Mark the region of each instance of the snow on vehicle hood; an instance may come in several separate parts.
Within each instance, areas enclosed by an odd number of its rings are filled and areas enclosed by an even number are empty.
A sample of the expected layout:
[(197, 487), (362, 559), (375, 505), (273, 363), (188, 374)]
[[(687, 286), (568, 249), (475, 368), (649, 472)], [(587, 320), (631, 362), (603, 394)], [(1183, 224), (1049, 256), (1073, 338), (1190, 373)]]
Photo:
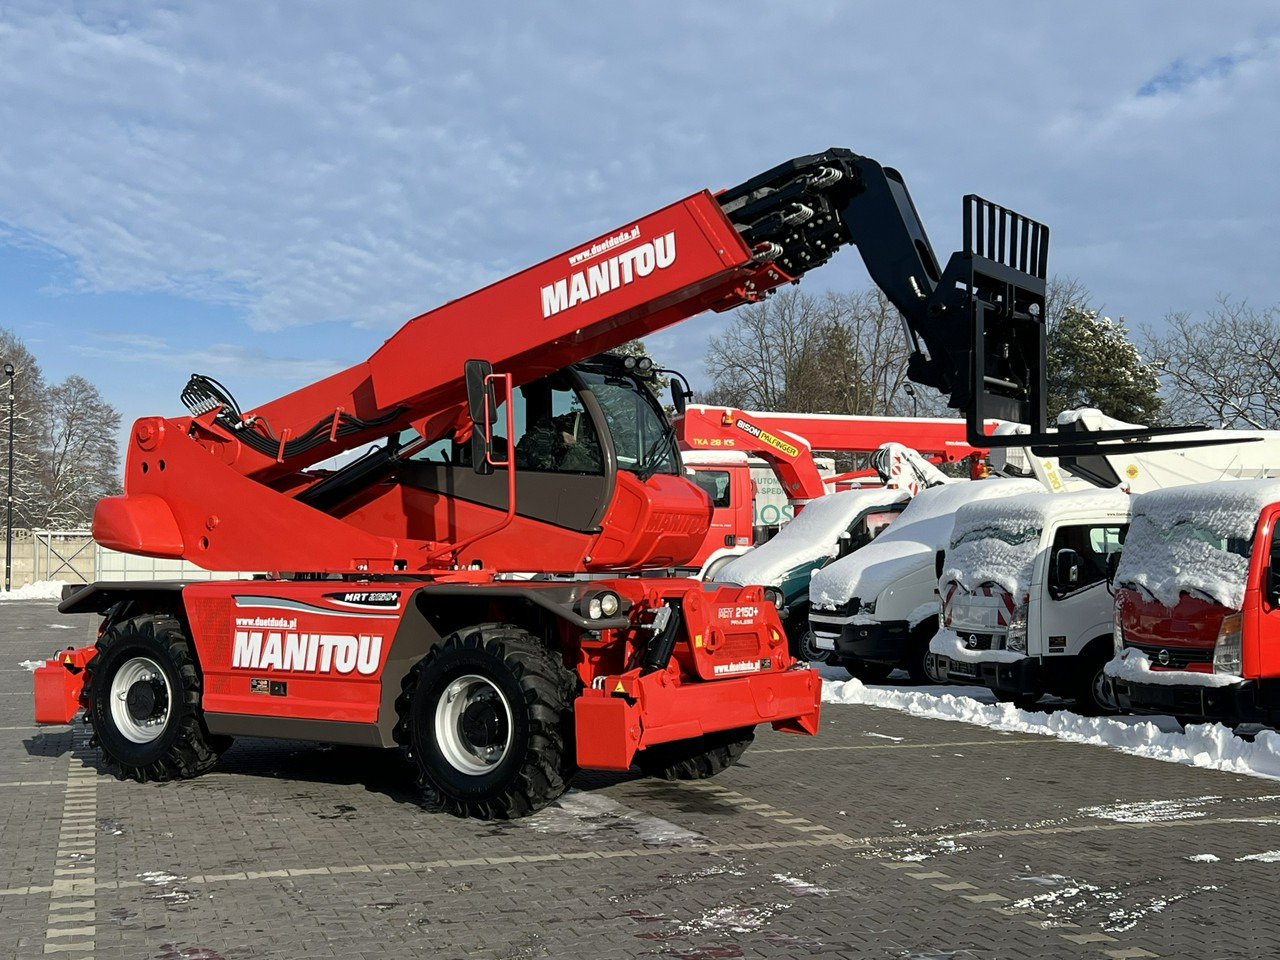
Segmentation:
[(872, 489), (841, 492), (827, 495), (810, 502), (770, 540), (756, 547), (725, 565), (715, 576), (715, 581), (778, 586), (790, 571), (805, 564), (836, 556), (838, 552), (838, 538), (861, 512), (878, 508), (885, 508), (908, 498), (907, 490)]
[(1115, 582), (1142, 587), (1166, 607), (1176, 606), (1182, 592), (1201, 594), (1230, 609), (1241, 609), (1247, 578), (1250, 546), (1261, 508), (1280, 499), (1280, 480), (1261, 480), (1226, 480), (1154, 491), (1138, 496)]
[(980, 501), (964, 505), (957, 509), (941, 578), (942, 582), (953, 581), (970, 591), (985, 583), (996, 583), (1017, 600), (1029, 593), (1033, 567), (1038, 550), (1042, 530), (1058, 518), (1076, 510), (1087, 510), (1093, 513), (1128, 512), (1134, 499), (1118, 489), (1091, 489), (1056, 494), (1045, 492), (1021, 494), (992, 501)]
[(992, 478), (944, 485), (921, 491), (886, 531), (865, 547), (815, 572), (810, 585), (810, 596), (814, 607), (837, 607), (855, 596), (869, 600), (897, 580), (925, 565), (932, 565), (937, 551), (946, 545), (951, 533), (956, 511), (962, 504), (1044, 490), (1036, 480)]

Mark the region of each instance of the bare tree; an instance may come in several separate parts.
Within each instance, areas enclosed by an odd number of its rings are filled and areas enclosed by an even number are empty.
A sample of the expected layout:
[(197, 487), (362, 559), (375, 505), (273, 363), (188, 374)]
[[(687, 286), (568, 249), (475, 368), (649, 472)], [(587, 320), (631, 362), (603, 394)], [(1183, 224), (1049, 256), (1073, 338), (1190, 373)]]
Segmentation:
[(1165, 414), (1170, 423), (1205, 422), (1211, 427), (1272, 429), (1280, 427), (1280, 317), (1275, 306), (1260, 311), (1243, 300), (1234, 301), (1224, 296), (1202, 321), (1183, 311), (1167, 316), (1168, 331), (1160, 334), (1143, 327), (1145, 355), (1159, 373), (1166, 393)]
[[(13, 519), (15, 527), (24, 528), (38, 525), (39, 505), (43, 495), (40, 465), (40, 427), (45, 397), (45, 389), (39, 365), (22, 340), (0, 327), (0, 368), (6, 363), (12, 363), (15, 369), (13, 380), (14, 397), (12, 431), (14, 445), (12, 487), (14, 496)], [(10, 479), (8, 475), (10, 426), (7, 377), (0, 376), (0, 458), (4, 487), (0, 489), (0, 498), (7, 495)]]
[(940, 405), (932, 391), (917, 387), (914, 402), (906, 387), (906, 364), (909, 348), (902, 332), (900, 316), (878, 289), (844, 294), (830, 292), (818, 298), (790, 288), (761, 303), (739, 310), (736, 325), (710, 341), (705, 364), (714, 384), (708, 401), (753, 409), (867, 415), (931, 414)]
[(49, 527), (68, 527), (88, 522), (97, 499), (120, 492), (116, 436), (121, 420), (119, 412), (103, 400), (97, 388), (83, 377), (72, 375), (47, 391), (41, 462), (43, 487), (40, 524)]

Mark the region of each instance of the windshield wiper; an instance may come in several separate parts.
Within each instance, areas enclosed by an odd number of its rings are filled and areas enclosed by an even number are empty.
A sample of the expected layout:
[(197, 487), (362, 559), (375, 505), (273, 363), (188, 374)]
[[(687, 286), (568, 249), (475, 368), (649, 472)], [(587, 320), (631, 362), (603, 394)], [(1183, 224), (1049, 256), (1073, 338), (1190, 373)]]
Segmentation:
[(662, 434), (650, 445), (636, 467), (635, 472), (638, 478), (643, 482), (647, 481), (655, 473), (662, 463), (664, 450), (669, 453), (674, 446), (677, 439), (674, 427), (669, 422), (665, 427)]

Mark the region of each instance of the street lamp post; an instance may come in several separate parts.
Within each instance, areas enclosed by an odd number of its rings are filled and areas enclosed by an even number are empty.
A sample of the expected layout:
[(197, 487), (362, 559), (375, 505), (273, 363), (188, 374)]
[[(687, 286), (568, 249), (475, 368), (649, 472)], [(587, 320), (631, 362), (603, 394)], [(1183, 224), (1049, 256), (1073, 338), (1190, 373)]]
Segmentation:
[(904, 383), (905, 393), (911, 398), (913, 413), (913, 418), (918, 418), (917, 403), (917, 396), (914, 387), (909, 383)]
[(15, 369), (12, 363), (5, 362), (3, 372), (8, 381), (8, 461), (6, 511), (6, 546), (4, 584), (5, 591), (9, 592), (11, 588), (11, 571), (12, 549), (14, 449), (14, 405), (15, 401), (14, 384)]

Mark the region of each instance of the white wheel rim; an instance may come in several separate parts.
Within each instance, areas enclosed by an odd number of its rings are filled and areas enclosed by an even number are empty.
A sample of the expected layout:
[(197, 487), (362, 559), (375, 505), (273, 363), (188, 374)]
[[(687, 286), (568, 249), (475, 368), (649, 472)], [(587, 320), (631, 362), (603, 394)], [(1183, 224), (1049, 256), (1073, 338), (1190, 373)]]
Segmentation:
[(479, 776), (491, 772), (509, 753), (513, 736), (513, 715), (507, 699), (492, 681), (480, 675), (464, 675), (454, 680), (446, 687), (435, 707), (435, 726), (436, 741), (445, 760), (463, 774)]
[[(110, 713), (115, 726), (126, 739), (139, 744), (149, 743), (161, 736), (167, 727), (172, 703), (172, 691), (165, 673), (154, 660), (144, 657), (135, 657), (122, 665), (113, 678), (110, 691)], [(153, 702), (148, 710), (144, 698), (148, 695), (144, 687), (149, 687)], [(132, 691), (133, 697), (132, 704), (129, 697)]]

